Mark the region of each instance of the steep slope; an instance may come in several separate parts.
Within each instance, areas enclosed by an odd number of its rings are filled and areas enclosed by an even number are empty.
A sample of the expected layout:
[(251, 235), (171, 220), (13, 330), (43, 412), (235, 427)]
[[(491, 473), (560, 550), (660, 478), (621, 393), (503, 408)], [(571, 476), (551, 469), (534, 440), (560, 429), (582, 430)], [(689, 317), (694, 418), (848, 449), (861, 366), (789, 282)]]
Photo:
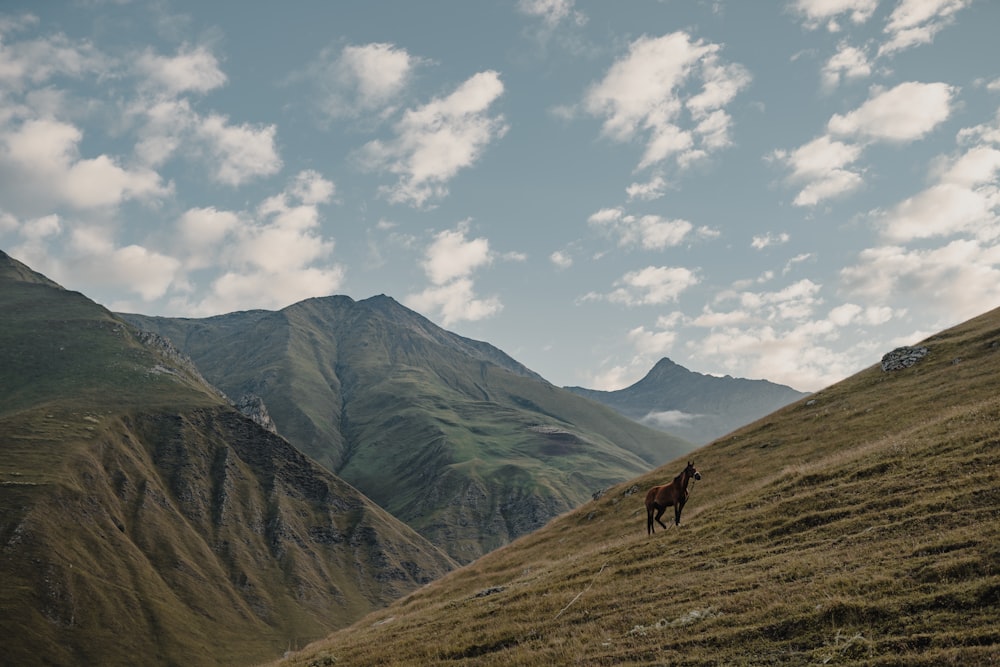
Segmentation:
[(449, 570), (455, 563), (413, 531), (283, 440), (236, 412), (164, 343), (144, 335), (76, 292), (69, 292), (0, 252), (0, 581), (0, 633), (4, 664), (240, 664), (265, 659), (347, 623)]
[(234, 398), (251, 393), (262, 397), (279, 433), (463, 563), (540, 526), (553, 517), (589, 499), (595, 491), (634, 476), (691, 448), (690, 443), (635, 423), (612, 410), (553, 386), (493, 346), (450, 333), (384, 295), (358, 302), (339, 296), (306, 300), (277, 312), (255, 311), (194, 320), (126, 315), (130, 322), (171, 339), (215, 385)]
[[(1000, 308), (923, 341), (928, 353), (907, 369), (884, 371), (879, 364), (776, 412), (655, 471), (609, 490), (599, 499), (554, 520), (549, 525), (462, 568), (281, 663), (289, 667), (317, 664), (467, 665), (834, 664), (931, 666), (997, 664), (1000, 656)], [(672, 478), (691, 458), (704, 477), (692, 487), (682, 527), (645, 535), (644, 489)]]
[(711, 376), (691, 371), (664, 357), (638, 382), (621, 390), (603, 391), (567, 386), (568, 390), (609, 406), (624, 415), (649, 426), (669, 432), (697, 444), (704, 444), (782, 407), (807, 395), (790, 387), (763, 380)]

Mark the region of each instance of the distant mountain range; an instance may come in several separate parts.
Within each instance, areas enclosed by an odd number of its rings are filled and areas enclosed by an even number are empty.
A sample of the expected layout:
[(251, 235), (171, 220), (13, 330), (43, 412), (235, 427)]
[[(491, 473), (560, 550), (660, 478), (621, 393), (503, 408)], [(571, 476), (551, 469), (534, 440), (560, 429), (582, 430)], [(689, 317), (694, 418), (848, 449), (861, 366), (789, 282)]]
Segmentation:
[(614, 411), (551, 384), (493, 346), (448, 332), (384, 295), (357, 302), (344, 296), (309, 299), (278, 311), (248, 311), (201, 319), (120, 315), (135, 326), (167, 338), (192, 359), (207, 379), (234, 400), (253, 395), (261, 400), (280, 435), (421, 533), (460, 562), (467, 562), (534, 529), (590, 498), (595, 491), (643, 472), (692, 448), (691, 442), (641, 425)]
[(662, 358), (644, 378), (629, 387), (614, 391), (603, 391), (567, 386), (568, 390), (604, 404), (639, 422), (681, 437), (698, 445), (705, 444), (808, 395), (790, 387), (762, 380), (710, 376), (690, 371), (667, 358)]

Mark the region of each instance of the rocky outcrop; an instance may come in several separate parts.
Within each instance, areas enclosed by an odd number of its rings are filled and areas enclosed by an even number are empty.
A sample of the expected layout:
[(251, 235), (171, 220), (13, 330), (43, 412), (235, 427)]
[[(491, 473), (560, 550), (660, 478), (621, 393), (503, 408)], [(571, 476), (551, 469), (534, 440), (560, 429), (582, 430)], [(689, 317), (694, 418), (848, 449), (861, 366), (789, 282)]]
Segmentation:
[(193, 361), (186, 355), (176, 348), (169, 339), (155, 332), (139, 329), (136, 333), (138, 340), (147, 347), (155, 350), (170, 363), (174, 366), (173, 368), (158, 364), (149, 370), (154, 373), (165, 373), (175, 375), (186, 375), (198, 381), (214, 393), (225, 400), (229, 401), (225, 394), (205, 379)]
[(883, 356), (881, 360), (881, 367), (883, 371), (890, 371), (901, 370), (912, 366), (929, 353), (927, 347), (915, 347), (903, 346), (895, 349)]
[(255, 394), (248, 393), (241, 396), (234, 404), (237, 410), (271, 433), (277, 434), (277, 429), (261, 397)]

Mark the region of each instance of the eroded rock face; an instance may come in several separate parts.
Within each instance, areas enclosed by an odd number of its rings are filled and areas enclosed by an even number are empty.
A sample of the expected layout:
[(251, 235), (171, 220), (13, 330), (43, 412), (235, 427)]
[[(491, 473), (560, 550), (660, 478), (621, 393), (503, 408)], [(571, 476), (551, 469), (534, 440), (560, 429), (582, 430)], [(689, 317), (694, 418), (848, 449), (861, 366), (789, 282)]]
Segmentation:
[(928, 354), (928, 348), (924, 347), (914, 347), (904, 346), (893, 350), (882, 357), (881, 364), (882, 371), (890, 371), (899, 370), (913, 366), (921, 359)]
[(255, 394), (248, 393), (243, 395), (234, 404), (236, 409), (262, 427), (272, 433), (277, 434), (277, 429), (261, 397)]

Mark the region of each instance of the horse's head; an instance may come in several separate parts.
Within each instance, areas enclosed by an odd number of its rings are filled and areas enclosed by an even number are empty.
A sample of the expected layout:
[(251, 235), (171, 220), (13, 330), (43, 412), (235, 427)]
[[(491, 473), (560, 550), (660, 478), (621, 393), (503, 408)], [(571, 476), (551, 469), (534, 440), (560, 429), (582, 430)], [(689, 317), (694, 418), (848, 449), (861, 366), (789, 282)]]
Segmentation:
[(687, 476), (696, 480), (701, 480), (701, 474), (697, 470), (693, 464), (693, 463), (689, 461), (684, 471)]

